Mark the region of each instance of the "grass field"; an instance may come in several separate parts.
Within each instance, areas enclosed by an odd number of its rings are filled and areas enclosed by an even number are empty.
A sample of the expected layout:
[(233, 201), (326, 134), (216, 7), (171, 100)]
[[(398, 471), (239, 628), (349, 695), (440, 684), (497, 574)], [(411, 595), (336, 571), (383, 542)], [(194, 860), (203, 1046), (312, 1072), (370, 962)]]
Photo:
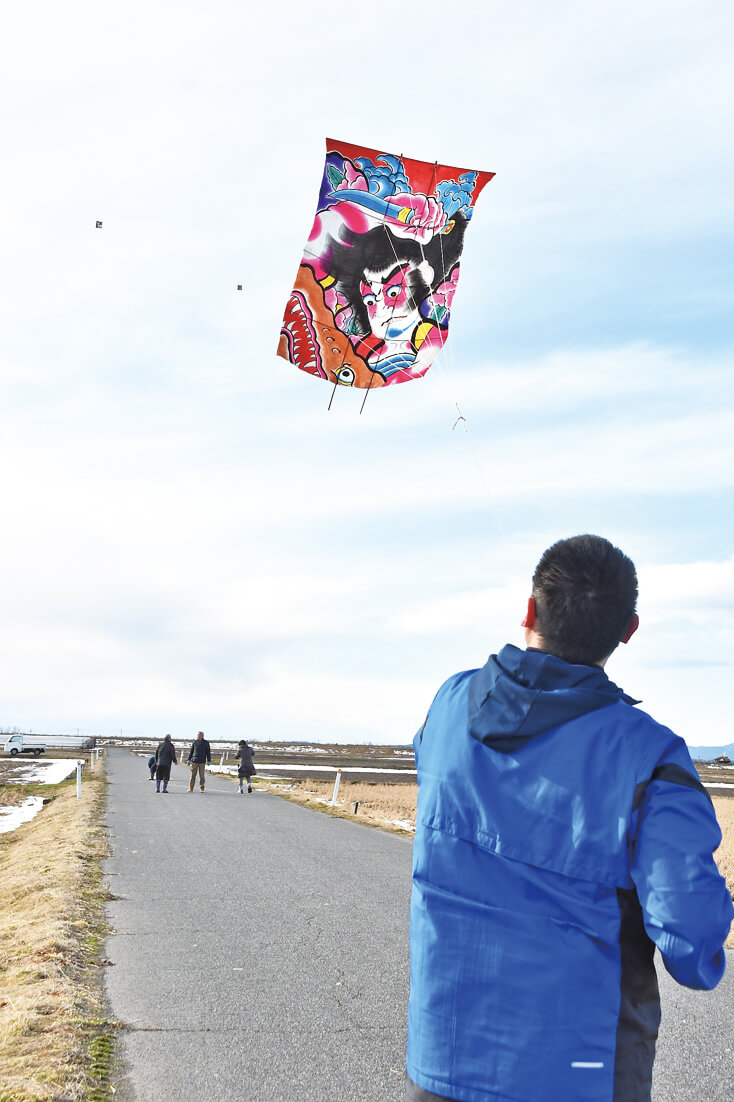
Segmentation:
[(1, 882), (0, 889), (0, 1102), (33, 1102), (107, 1099), (105, 1056), (111, 1046), (110, 1032), (106, 1027), (99, 972), (104, 926), (104, 903), (107, 893), (102, 883), (100, 863), (106, 849), (101, 818), (104, 789), (101, 766), (84, 778), (82, 799), (76, 799), (76, 780), (50, 787), (37, 784), (0, 786), (0, 803), (9, 804), (32, 794), (53, 798), (35, 819), (0, 837)]

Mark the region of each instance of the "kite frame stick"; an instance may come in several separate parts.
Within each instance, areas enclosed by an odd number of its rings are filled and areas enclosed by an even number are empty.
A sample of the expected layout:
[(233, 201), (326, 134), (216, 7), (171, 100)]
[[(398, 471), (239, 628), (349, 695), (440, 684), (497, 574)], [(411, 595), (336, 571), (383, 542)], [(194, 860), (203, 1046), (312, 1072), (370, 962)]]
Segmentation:
[(351, 343), (345, 333), (347, 344), (343, 352), (342, 359), (339, 370), (335, 372), (335, 380), (334, 389), (332, 392), (327, 408), (327, 412), (330, 411), (334, 395), (339, 384), (339, 373), (344, 365), (348, 347), (351, 347)]
[(360, 415), (362, 414), (367, 398), (373, 383), (376, 372), (372, 372), (370, 379), (369, 385), (365, 390), (364, 397), (360, 409)]

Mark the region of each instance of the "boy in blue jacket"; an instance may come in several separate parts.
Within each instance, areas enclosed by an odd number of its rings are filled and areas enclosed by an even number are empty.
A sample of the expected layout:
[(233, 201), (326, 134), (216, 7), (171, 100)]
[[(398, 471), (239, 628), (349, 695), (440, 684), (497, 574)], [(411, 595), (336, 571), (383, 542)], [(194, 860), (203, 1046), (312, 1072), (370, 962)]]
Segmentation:
[(617, 548), (599, 536), (581, 535), (555, 544), (544, 553), (535, 572), (524, 625), (527, 650), (507, 645), (482, 668), (457, 674), (441, 686), (415, 743), (419, 787), (411, 908), (411, 980), (407, 1055), (407, 1102), (649, 1102), (660, 1008), (653, 954), (657, 946), (667, 971), (683, 986), (710, 990), (720, 981), (725, 965), (723, 946), (734, 912), (731, 896), (711, 856), (722, 840), (715, 814), (683, 741), (638, 708), (605, 674), (604, 665), (620, 641), (626, 643), (638, 627), (635, 565)]

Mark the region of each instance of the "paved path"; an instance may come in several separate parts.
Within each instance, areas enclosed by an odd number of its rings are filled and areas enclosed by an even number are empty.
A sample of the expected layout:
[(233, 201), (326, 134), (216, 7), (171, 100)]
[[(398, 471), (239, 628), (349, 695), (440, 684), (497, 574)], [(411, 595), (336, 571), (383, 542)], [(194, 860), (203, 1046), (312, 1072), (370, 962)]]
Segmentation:
[[(111, 890), (121, 897), (108, 908), (114, 931), (106, 947), (114, 966), (105, 971), (112, 1014), (126, 1024), (121, 1043), (125, 1067), (116, 1084), (122, 1102), (397, 1102), (402, 1099), (407, 991), (407, 915), (410, 881), (410, 840), (325, 816), (261, 793), (240, 797), (231, 781), (208, 775), (206, 793), (186, 793), (188, 770), (174, 767), (170, 795), (155, 795), (143, 760), (121, 750), (108, 752), (110, 857), (108, 871)], [(729, 972), (715, 993), (688, 992), (661, 975), (664, 1021), (656, 1067), (654, 1102), (730, 1102), (734, 1075), (734, 955), (729, 955)]]
[(114, 933), (105, 950), (115, 966), (106, 970), (112, 1013), (130, 1027), (122, 1036), (123, 1055), (128, 1065), (127, 1083), (118, 1083), (122, 1098), (139, 1102), (264, 1100), (397, 1102), (403, 1092), (411, 840), (313, 812), (264, 793), (240, 796), (232, 781), (208, 775), (206, 792), (186, 793), (188, 769), (174, 766), (169, 795), (155, 795), (144, 760), (122, 750), (109, 752), (110, 889), (121, 898), (109, 906)]

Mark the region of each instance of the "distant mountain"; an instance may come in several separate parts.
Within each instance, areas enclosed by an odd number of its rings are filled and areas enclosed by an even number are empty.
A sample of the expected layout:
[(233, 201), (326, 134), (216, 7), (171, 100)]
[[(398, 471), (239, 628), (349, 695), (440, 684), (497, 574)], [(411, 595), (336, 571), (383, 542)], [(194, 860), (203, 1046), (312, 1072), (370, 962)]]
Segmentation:
[(693, 760), (707, 762), (713, 761), (717, 757), (721, 755), (727, 755), (734, 763), (734, 743), (722, 746), (700, 746), (696, 747), (690, 746), (688, 748)]

